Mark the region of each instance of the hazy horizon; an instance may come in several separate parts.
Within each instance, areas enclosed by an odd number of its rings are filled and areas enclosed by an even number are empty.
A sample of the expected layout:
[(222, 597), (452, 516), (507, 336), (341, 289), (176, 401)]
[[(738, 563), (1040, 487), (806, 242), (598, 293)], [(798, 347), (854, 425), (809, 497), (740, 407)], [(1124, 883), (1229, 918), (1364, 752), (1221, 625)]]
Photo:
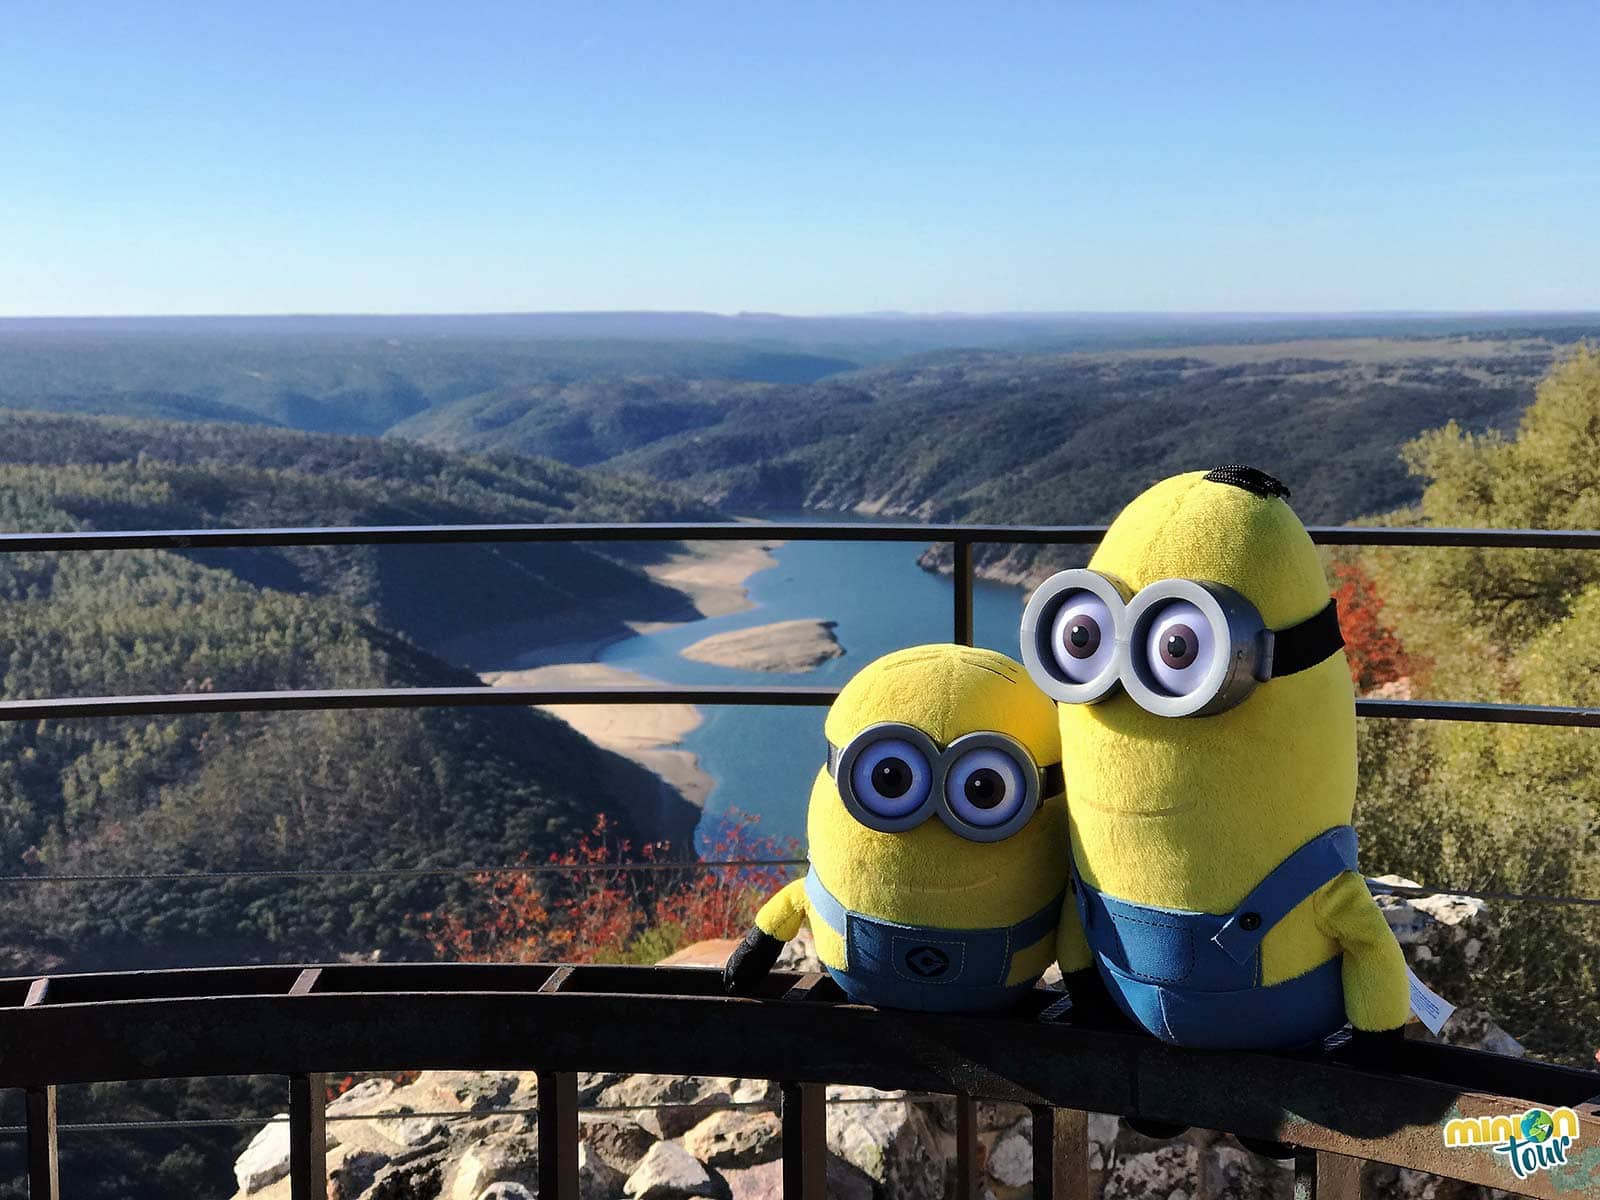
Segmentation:
[(730, 311), (688, 308), (589, 308), (414, 310), (403, 309), (139, 313), (123, 312), (43, 313), (23, 315), (0, 314), (0, 325), (47, 322), (288, 320), (349, 319), (575, 317), (703, 317), (724, 320), (772, 320), (795, 321), (826, 320), (944, 320), (948, 321), (1158, 319), (1276, 320), (1281, 319), (1405, 319), (1530, 317), (1588, 317), (1600, 315), (1600, 305), (1592, 308), (1330, 309), (1178, 309), (980, 310), (895, 310), (792, 312), (759, 309)]

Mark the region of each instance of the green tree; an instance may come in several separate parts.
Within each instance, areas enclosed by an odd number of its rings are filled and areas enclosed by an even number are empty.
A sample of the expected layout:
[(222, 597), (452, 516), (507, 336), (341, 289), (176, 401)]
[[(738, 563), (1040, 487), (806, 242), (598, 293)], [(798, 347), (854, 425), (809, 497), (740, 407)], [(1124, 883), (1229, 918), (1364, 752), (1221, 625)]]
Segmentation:
[[(1369, 723), (1363, 731), (1360, 814), (1366, 869), (1420, 877), (1424, 883), (1555, 896), (1600, 897), (1600, 738), (1594, 731), (1515, 725)], [(1389, 615), (1406, 647), (1431, 659), (1428, 692), (1441, 697), (1600, 706), (1600, 555), (1582, 551), (1410, 549), (1371, 554), (1369, 566), (1386, 584)], [(1407, 445), (1405, 461), (1426, 483), (1419, 509), (1400, 518), (1436, 526), (1600, 528), (1600, 353), (1581, 346), (1551, 369), (1513, 437), (1466, 434), (1452, 423)], [(1600, 978), (1592, 954), (1600, 923), (1590, 909), (1502, 901), (1500, 945), (1479, 972), (1471, 1001), (1495, 1011), (1538, 1053), (1589, 1062), (1600, 1025)]]

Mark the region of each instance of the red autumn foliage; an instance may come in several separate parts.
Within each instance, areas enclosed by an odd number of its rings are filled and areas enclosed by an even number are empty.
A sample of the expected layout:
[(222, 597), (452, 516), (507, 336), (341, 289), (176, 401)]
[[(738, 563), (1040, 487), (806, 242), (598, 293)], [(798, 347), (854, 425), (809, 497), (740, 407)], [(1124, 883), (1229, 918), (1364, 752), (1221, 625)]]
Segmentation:
[[(478, 874), (470, 878), (476, 894), (464, 911), (421, 914), (417, 921), (438, 958), (459, 961), (652, 961), (694, 941), (742, 935), (762, 902), (789, 879), (790, 869), (769, 862), (802, 857), (796, 843), (756, 835), (752, 829), (759, 819), (731, 811), (716, 825), (704, 859), (677, 862), (664, 842), (637, 847), (613, 837), (602, 815), (591, 832), (564, 854), (552, 854), (542, 869)], [(731, 862), (754, 864), (732, 867), (714, 865)]]
[(1333, 567), (1339, 619), (1352, 676), (1358, 691), (1365, 692), (1385, 683), (1416, 676), (1421, 665), (1420, 661), (1408, 653), (1394, 631), (1382, 620), (1383, 601), (1372, 578), (1355, 562), (1337, 562)]

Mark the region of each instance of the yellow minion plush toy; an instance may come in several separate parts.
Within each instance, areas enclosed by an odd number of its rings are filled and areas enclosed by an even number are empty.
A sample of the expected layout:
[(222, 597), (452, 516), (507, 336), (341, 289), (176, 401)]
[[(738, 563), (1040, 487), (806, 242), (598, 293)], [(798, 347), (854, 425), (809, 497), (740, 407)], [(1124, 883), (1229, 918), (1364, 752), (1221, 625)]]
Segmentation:
[(1408, 1018), (1409, 996), (1404, 956), (1357, 870), (1353, 809), (1356, 773), (1354, 696), (1334, 603), (1315, 549), (1278, 480), (1254, 468), (1233, 466), (1164, 479), (1133, 500), (1114, 521), (1086, 570), (1061, 571), (1031, 596), (1022, 623), (1022, 655), (1032, 679), (1057, 701), (1068, 783), (1075, 894), (1085, 936), (1109, 991), (1127, 1016), (1163, 1040), (1196, 1048), (1284, 1048), (1314, 1042), (1348, 1022), (1366, 1033), (1397, 1030)]
[(876, 1005), (934, 1011), (986, 1010), (1007, 1006), (1033, 985), (1060, 953), (1064, 972), (1089, 971), (1092, 965), (1067, 893), (1068, 861), (1062, 852), (1068, 833), (1055, 707), (1013, 660), (992, 651), (955, 645), (925, 645), (892, 653), (869, 664), (846, 685), (826, 716), (827, 757), (812, 787), (808, 813), (809, 874), (780, 890), (759, 910), (755, 926), (729, 959), (724, 975), (730, 991), (748, 991), (771, 967), (781, 948), (808, 920), (821, 962), (851, 999)]

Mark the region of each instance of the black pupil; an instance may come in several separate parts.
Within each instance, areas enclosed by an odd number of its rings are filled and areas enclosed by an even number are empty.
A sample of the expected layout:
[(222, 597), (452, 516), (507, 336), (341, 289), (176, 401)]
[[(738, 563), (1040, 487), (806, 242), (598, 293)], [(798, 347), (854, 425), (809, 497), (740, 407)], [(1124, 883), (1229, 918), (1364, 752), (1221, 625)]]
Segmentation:
[(996, 770), (989, 768), (980, 768), (972, 773), (965, 783), (964, 792), (967, 800), (976, 807), (982, 809), (992, 809), (1005, 799), (1005, 780)]
[(1100, 646), (1101, 634), (1097, 623), (1092, 617), (1082, 616), (1074, 619), (1068, 628), (1066, 641), (1068, 653), (1076, 658), (1087, 658), (1092, 656)]
[(1186, 625), (1179, 624), (1170, 629), (1161, 647), (1161, 657), (1166, 665), (1175, 669), (1181, 669), (1192, 665), (1198, 654), (1198, 640), (1193, 630)]
[(913, 774), (908, 764), (899, 758), (888, 757), (874, 767), (872, 773), (873, 786), (879, 794), (886, 798), (893, 799), (904, 795), (909, 789), (913, 781)]

